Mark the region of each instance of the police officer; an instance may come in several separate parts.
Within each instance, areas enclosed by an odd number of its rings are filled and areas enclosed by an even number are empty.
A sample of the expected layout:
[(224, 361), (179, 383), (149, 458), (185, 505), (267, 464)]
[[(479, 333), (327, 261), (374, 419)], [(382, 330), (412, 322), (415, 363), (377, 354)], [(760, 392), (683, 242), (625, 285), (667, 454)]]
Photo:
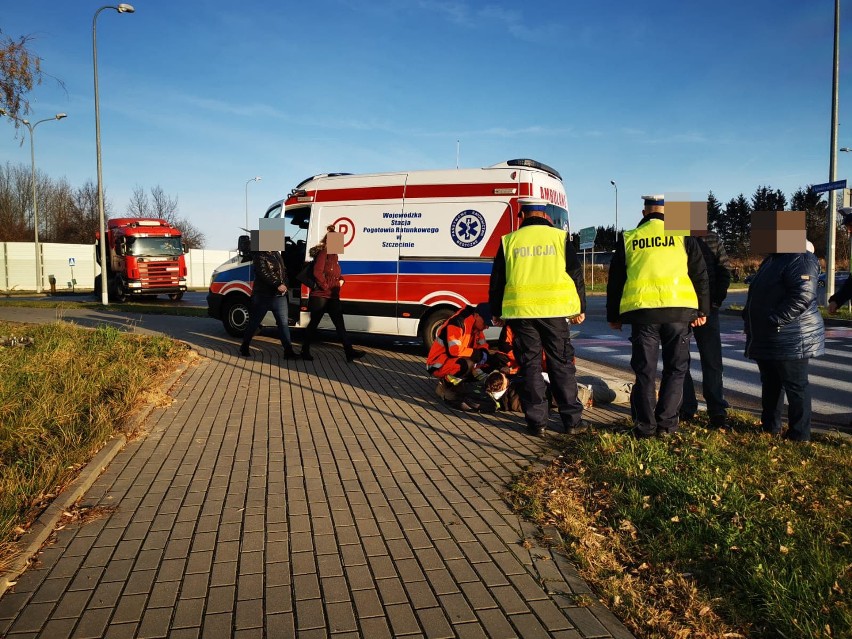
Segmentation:
[[(631, 366), (635, 374), (635, 381), (631, 395), (631, 406), (635, 428), (631, 432), (638, 437), (666, 436), (676, 432), (682, 396), (684, 377), (689, 365), (690, 327), (703, 325), (710, 310), (709, 281), (701, 248), (691, 236), (666, 234), (664, 223), (664, 195), (644, 196), (643, 218), (636, 229), (625, 231), (611, 263), (607, 291), (607, 319), (611, 328), (620, 330), (624, 322), (632, 325), (631, 337), (632, 349)], [(655, 399), (655, 383), (658, 354), (662, 345), (663, 371), (658, 399)]]
[(519, 201), (522, 222), (518, 230), (504, 236), (495, 258), (489, 286), (489, 301), (496, 326), (508, 322), (514, 334), (514, 350), (524, 381), (521, 397), (528, 433), (542, 437), (546, 432), (549, 410), (545, 381), (542, 375), (542, 349), (546, 355), (551, 390), (558, 407), (564, 432), (571, 434), (581, 433), (590, 426), (582, 417), (582, 405), (578, 398), (573, 346), (570, 341), (569, 323), (580, 324), (585, 318), (585, 289), (582, 268), (567, 231), (554, 228), (547, 214), (548, 201), (538, 198), (524, 198)]

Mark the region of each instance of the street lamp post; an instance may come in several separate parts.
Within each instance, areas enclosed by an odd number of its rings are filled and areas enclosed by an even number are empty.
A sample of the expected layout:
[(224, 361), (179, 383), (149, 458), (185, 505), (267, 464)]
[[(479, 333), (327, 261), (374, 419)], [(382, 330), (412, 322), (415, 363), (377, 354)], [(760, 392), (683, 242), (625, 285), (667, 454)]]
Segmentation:
[(133, 5), (122, 3), (117, 6), (103, 6), (96, 11), (93, 18), (92, 30), (95, 110), (97, 170), (98, 211), (99, 215), (101, 282), (101, 301), (104, 306), (108, 305), (106, 246), (106, 237), (105, 218), (103, 198), (102, 172), (100, 130), (99, 103), (97, 56), (96, 31), (96, 22), (99, 14), (106, 9), (112, 9), (120, 13), (133, 13), (135, 10)]
[[(850, 277), (852, 277), (852, 233), (848, 234), (849, 248), (849, 262), (848, 269), (850, 273)], [(852, 148), (848, 147), (842, 147), (838, 151), (845, 152), (852, 152)], [(852, 300), (850, 300), (849, 307), (852, 308)], [(847, 206), (847, 204), (844, 200), (843, 206)], [(826, 301), (828, 298), (826, 296)], [(826, 284), (828, 283), (826, 280)]]
[[(31, 165), (32, 187), (33, 211), (34, 236), (36, 265), (36, 293), (42, 293), (42, 285), (41, 260), (39, 246), (39, 232), (38, 207), (36, 181), (36, 170), (34, 150), (34, 130), (40, 123), (51, 121), (60, 120), (68, 116), (64, 113), (58, 113), (53, 117), (40, 120), (34, 123), (30, 123), (28, 119), (21, 119), (14, 116), (9, 116), (25, 125), (29, 129), (29, 134), (31, 150)], [(0, 110), (0, 115), (7, 115), (5, 111)]]
[(259, 182), (262, 178), (261, 176), (257, 176), (248, 180), (245, 185), (245, 208), (246, 224), (245, 228), (246, 232), (249, 232), (249, 226), (248, 203), (248, 185), (252, 182)]
[(616, 183), (611, 179), (611, 184), (615, 190), (615, 231), (616, 239), (617, 241), (618, 225), (618, 192)]
[[(839, 95), (839, 43), (840, 21), (840, 0), (835, 0), (834, 25), (833, 70), (830, 151), (829, 182), (836, 182), (837, 141)], [(835, 255), (836, 219), (836, 200), (834, 191), (829, 191), (829, 208), (827, 224), (826, 271), (826, 300), (834, 294)]]

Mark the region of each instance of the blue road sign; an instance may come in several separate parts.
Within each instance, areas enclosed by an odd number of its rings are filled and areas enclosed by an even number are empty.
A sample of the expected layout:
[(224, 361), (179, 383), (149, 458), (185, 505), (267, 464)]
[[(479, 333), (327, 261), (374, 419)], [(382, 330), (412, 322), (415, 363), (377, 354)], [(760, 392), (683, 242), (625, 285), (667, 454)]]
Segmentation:
[(845, 189), (848, 180), (844, 179), (837, 181), (813, 185), (811, 187), (811, 191), (816, 194), (831, 191)]

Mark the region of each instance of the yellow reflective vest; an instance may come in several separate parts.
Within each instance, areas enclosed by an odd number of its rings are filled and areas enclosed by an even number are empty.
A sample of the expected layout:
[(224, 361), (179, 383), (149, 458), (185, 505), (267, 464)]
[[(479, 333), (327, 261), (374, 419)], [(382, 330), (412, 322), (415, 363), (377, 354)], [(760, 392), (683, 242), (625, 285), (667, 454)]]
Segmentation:
[(575, 283), (566, 271), (566, 242), (567, 232), (545, 225), (536, 224), (523, 227), (503, 237), (502, 242), (506, 264), (506, 281), (502, 306), (502, 319), (566, 317), (580, 314), (581, 304)]
[(665, 235), (663, 219), (651, 219), (636, 228), (623, 232), (627, 277), (620, 302), (620, 314), (641, 309), (666, 308), (683, 308), (698, 309), (698, 298), (688, 272), (688, 259), (684, 244), (684, 236)]

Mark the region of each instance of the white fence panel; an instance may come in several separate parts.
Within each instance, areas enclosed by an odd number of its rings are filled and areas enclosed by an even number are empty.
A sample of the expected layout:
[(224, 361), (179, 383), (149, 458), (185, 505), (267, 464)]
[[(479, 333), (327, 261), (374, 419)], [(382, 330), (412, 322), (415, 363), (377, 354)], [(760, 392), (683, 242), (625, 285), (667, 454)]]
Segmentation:
[[(77, 279), (76, 289), (93, 289), (95, 277), (101, 272), (95, 258), (95, 244), (84, 244), (40, 243), (42, 267), (42, 289), (50, 291), (49, 276), (55, 275), (57, 290), (67, 290), (69, 281)], [(35, 244), (31, 242), (0, 242), (0, 290), (36, 291), (36, 283)], [(188, 274), (187, 283), (190, 288), (206, 289), (214, 269), (235, 255), (237, 251), (209, 249), (191, 249), (186, 256)], [(74, 258), (73, 277), (68, 258)]]
[(188, 274), (187, 283), (189, 288), (204, 288), (208, 287), (213, 270), (228, 260), (236, 254), (236, 251), (200, 249), (191, 249), (186, 256)]
[(5, 242), (3, 246), (3, 261), (6, 290), (35, 290), (36, 286), (35, 249), (35, 243), (17, 242)]
[[(40, 243), (42, 258), (43, 288), (50, 290), (49, 279), (52, 274), (56, 278), (57, 291), (71, 288), (72, 279), (76, 279), (75, 288), (91, 289), (95, 278), (100, 271), (95, 259), (95, 245), (48, 243)], [(68, 261), (73, 258), (74, 266), (72, 267)]]

